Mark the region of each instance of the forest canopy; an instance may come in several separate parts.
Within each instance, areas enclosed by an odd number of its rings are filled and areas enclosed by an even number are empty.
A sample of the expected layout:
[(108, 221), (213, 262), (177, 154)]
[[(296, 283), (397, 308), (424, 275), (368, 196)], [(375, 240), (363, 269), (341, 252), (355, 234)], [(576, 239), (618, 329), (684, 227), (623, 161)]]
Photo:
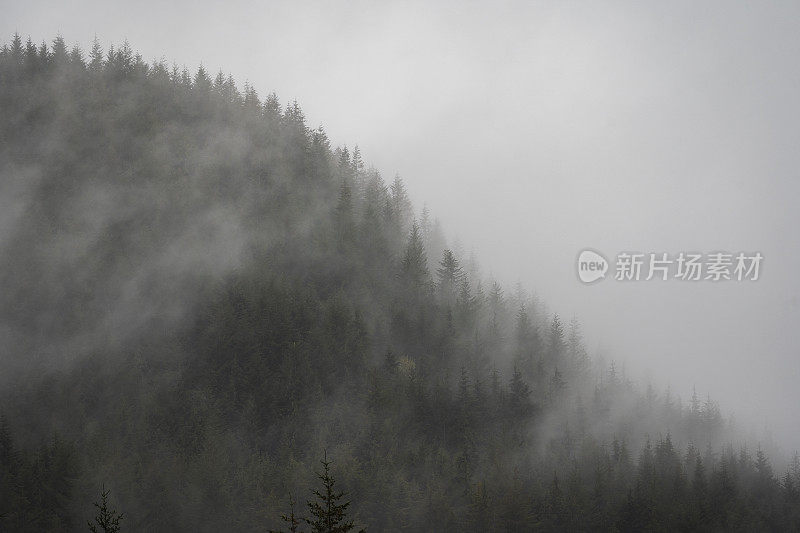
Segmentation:
[(561, 317), (523, 287), (509, 288), (483, 274), (476, 260), (447, 242), (442, 227), (427, 209), (413, 206), (400, 176), (388, 182), (364, 160), (358, 147), (333, 147), (324, 129), (308, 127), (301, 106), (235, 83), (230, 75), (146, 62), (126, 43), (103, 50), (96, 39), (90, 51), (68, 46), (61, 37), (39, 45), (15, 35), (0, 51), (0, 327), (0, 531), (85, 530), (101, 490), (123, 514), (122, 531), (252, 531), (284, 528), (291, 495), (303, 497), (322, 480), (346, 494), (341, 523), (370, 531), (793, 530), (800, 528), (800, 458), (782, 458), (774, 444), (745, 436), (710, 397), (697, 394), (686, 400), (629, 379), (612, 357), (589, 353), (577, 318)]

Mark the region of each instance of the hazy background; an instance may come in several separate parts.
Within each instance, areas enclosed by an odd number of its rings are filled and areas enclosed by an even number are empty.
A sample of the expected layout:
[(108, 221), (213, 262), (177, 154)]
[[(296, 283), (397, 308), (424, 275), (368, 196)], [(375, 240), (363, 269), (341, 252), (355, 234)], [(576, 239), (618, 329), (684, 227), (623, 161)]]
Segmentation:
[[(86, 50), (96, 33), (104, 47), (127, 38), (146, 60), (162, 58), (194, 70), (201, 63), (213, 74), (220, 68), (264, 94), (275, 90), (283, 101), (298, 99), (312, 127), (323, 123), (334, 143), (359, 144), (365, 157), (389, 179), (399, 171), (419, 207), (425, 201), (452, 237), (456, 231), (467, 253), (473, 248), (485, 271), (499, 278), (510, 291), (518, 280), (533, 289), (563, 316), (578, 315), (586, 325), (591, 347), (603, 346), (609, 357), (626, 361), (627, 374), (670, 386), (687, 401), (693, 385), (721, 402), (723, 411), (761, 432), (766, 424), (787, 449), (800, 448), (800, 311), (798, 307), (800, 252), (797, 240), (800, 152), (800, 3), (757, 5), (703, 2), (633, 4), (491, 3), (262, 2), (143, 2), (112, 5), (105, 1), (41, 2), (1, 2), (0, 34), (6, 43), (16, 30), (40, 43), (61, 33), (70, 45), (77, 42)], [(664, 252), (761, 251), (765, 258), (758, 283), (605, 282), (585, 287), (575, 278), (575, 256), (585, 246), (612, 257), (621, 250)]]

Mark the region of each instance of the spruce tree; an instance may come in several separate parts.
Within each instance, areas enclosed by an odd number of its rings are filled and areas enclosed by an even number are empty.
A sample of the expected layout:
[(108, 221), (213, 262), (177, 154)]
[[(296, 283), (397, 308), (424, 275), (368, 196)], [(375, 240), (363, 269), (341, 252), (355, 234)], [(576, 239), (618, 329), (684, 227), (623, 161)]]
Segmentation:
[(115, 509), (110, 509), (108, 505), (108, 496), (111, 490), (106, 490), (104, 486), (101, 489), (101, 498), (100, 503), (94, 502), (94, 506), (98, 509), (98, 514), (94, 517), (95, 525), (88, 521), (89, 530), (93, 533), (117, 533), (121, 530), (119, 525), (124, 516), (122, 513), (118, 514)]
[(460, 283), (464, 274), (459, 262), (454, 253), (446, 248), (443, 252), (440, 266), (437, 270), (438, 281), (438, 285), (444, 301), (452, 305), (456, 289)]
[(263, 115), (271, 124), (277, 124), (280, 120), (282, 113), (280, 102), (276, 94), (272, 91), (267, 97), (263, 105), (264, 108)]
[(93, 40), (90, 54), (89, 69), (96, 72), (102, 70), (104, 63), (104, 54), (97, 36), (95, 36)]
[(407, 246), (402, 261), (402, 274), (406, 281), (415, 286), (421, 286), (426, 282), (428, 277), (427, 260), (422, 237), (419, 226), (415, 221), (411, 229)]
[(552, 363), (557, 364), (561, 358), (566, 346), (565, 345), (563, 328), (558, 314), (555, 314), (552, 320), (549, 333), (548, 345), (550, 360)]
[[(284, 514), (279, 518), (288, 524), (289, 532), (292, 533), (296, 533), (300, 530), (298, 528), (301, 519), (295, 515), (294, 508), (295, 502), (290, 492), (289, 497), (289, 502), (290, 510), (288, 515)], [(281, 530), (276, 531), (274, 530), (270, 530), (269, 533), (285, 533)]]
[(399, 175), (396, 176), (390, 187), (390, 196), (392, 211), (401, 230), (405, 231), (413, 215), (413, 207), (407, 193), (403, 182)]
[(347, 519), (346, 511), (351, 502), (342, 500), (345, 494), (343, 491), (335, 491), (335, 481), (330, 472), (330, 466), (331, 462), (327, 460), (327, 451), (324, 457), (321, 461), (324, 470), (316, 475), (322, 483), (322, 490), (314, 490), (313, 493), (317, 500), (307, 502), (312, 519), (304, 518), (305, 522), (310, 526), (313, 533), (345, 533), (350, 531), (354, 528), (353, 521)]
[(531, 406), (530, 402), (531, 390), (529, 386), (524, 380), (521, 373), (515, 365), (509, 385), (509, 398), (511, 411), (514, 416), (525, 416), (530, 412)]

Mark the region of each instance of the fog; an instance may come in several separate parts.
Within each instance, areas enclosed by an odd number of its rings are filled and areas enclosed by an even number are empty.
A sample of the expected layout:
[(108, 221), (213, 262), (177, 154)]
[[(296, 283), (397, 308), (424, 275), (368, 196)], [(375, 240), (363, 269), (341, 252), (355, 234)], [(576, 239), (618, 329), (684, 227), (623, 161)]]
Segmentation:
[[(274, 90), (285, 101), (297, 98), (311, 126), (323, 124), (334, 144), (357, 145), (387, 179), (399, 172), (418, 206), (424, 202), (468, 252), (473, 249), (483, 268), (510, 287), (519, 280), (545, 300), (552, 311), (581, 317), (592, 347), (625, 364), (628, 374), (670, 387), (686, 401), (694, 385), (701, 395), (710, 394), (745, 427), (768, 428), (787, 449), (800, 447), (800, 374), (797, 270), (800, 255), (794, 231), (800, 218), (794, 208), (800, 199), (798, 136), (800, 75), (800, 6), (790, 2), (761, 5), (693, 2), (629, 5), (429, 3), (380, 4), (276, 2), (258, 6), (243, 2), (144, 2), (122, 5), (81, 1), (68, 3), (30, 2), (3, 6), (0, 33), (6, 41), (16, 30), (38, 42), (58, 34), (87, 50), (95, 33), (104, 46), (127, 39), (146, 58), (230, 72), (238, 82), (248, 81), (262, 96)], [(610, 278), (589, 287), (580, 283), (575, 272), (575, 255), (588, 246), (612, 258), (619, 252), (759, 251), (766, 257), (757, 282), (617, 282)]]

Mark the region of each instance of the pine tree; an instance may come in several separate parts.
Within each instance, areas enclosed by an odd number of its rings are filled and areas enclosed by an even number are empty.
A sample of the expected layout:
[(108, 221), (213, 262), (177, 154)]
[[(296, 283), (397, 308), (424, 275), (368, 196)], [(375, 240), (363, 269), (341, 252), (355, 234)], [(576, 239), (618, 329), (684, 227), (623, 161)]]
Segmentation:
[(423, 240), (427, 251), (430, 244), (432, 226), (430, 218), (430, 209), (424, 204), (420, 216), (420, 227), (422, 234)]
[(765, 498), (773, 491), (776, 485), (773, 475), (772, 467), (764, 451), (759, 446), (756, 453), (755, 467), (756, 473), (755, 487), (760, 497)]
[(402, 276), (411, 284), (418, 287), (423, 285), (427, 281), (428, 277), (427, 259), (419, 226), (415, 221), (412, 225), (408, 241), (402, 261)]
[(201, 95), (207, 95), (211, 90), (211, 81), (203, 65), (200, 65), (195, 75), (193, 87), (196, 92)]
[(404, 232), (412, 218), (413, 208), (407, 193), (403, 182), (398, 174), (392, 183), (390, 187), (391, 209), (397, 223), (401, 231)]
[(13, 37), (11, 46), (10, 50), (12, 59), (13, 59), (15, 64), (19, 64), (22, 60), (23, 56), (23, 48), (21, 36), (16, 31)]
[(352, 170), (352, 166), (349, 149), (345, 146), (338, 151), (339, 158), (338, 159), (338, 171), (341, 179), (345, 181), (352, 181), (353, 175)]
[(53, 42), (52, 49), (52, 54), (51, 56), (54, 62), (58, 65), (62, 65), (66, 64), (68, 59), (68, 55), (66, 45), (64, 40), (61, 35), (57, 35)]
[(244, 88), (244, 96), (243, 107), (253, 116), (259, 116), (262, 111), (262, 104), (255, 88), (247, 81)]
[(477, 305), (476, 297), (472, 295), (469, 281), (466, 275), (463, 275), (459, 287), (457, 299), (458, 318), (461, 325), (468, 328), (472, 328), (474, 322)]
[[(361, 191), (363, 202), (363, 219), (364, 229), (366, 233), (374, 233), (383, 226), (383, 222), (388, 222), (394, 231), (396, 225), (393, 222), (393, 216), (391, 212), (391, 207), (387, 205), (388, 198), (386, 188), (378, 170), (371, 169), (369, 173), (365, 174), (363, 170), (356, 174), (355, 182), (357, 190)], [(405, 230), (401, 233), (397, 232), (393, 232), (396, 236), (405, 235)], [(353, 169), (357, 168), (354, 162)], [(354, 152), (354, 160), (357, 153)]]
[(93, 533), (118, 533), (120, 530), (120, 522), (123, 518), (123, 514), (117, 514), (116, 510), (108, 508), (108, 496), (111, 490), (106, 490), (104, 486), (101, 489), (101, 499), (100, 503), (94, 502), (94, 506), (98, 509), (98, 515), (94, 516), (95, 524), (88, 522), (89, 530)]
[(358, 145), (355, 145), (353, 151), (351, 160), (352, 172), (357, 184), (360, 184), (363, 177), (365, 166)]
[(70, 51), (69, 56), (69, 60), (70, 64), (76, 67), (81, 70), (85, 69), (86, 67), (83, 50), (77, 45), (74, 45)]
[(103, 69), (104, 63), (104, 54), (97, 36), (95, 36), (92, 43), (92, 47), (90, 53), (89, 69), (92, 71), (98, 72)]
[(426, 250), (429, 256), (432, 257), (439, 256), (444, 250), (447, 247), (441, 223), (439, 219), (435, 218), (431, 226), (426, 242)]
[(38, 53), (39, 65), (43, 67), (48, 65), (50, 63), (51, 57), (47, 44), (44, 40), (39, 46)]
[[(296, 533), (300, 530), (298, 528), (300, 524), (301, 518), (297, 517), (294, 510), (295, 502), (290, 492), (289, 497), (289, 504), (290, 510), (288, 515), (284, 514), (279, 518), (288, 524), (288, 528), (289, 533)], [(283, 531), (279, 530), (270, 530), (269, 533), (284, 533)]]
[(296, 99), (291, 102), (293, 103), (286, 105), (282, 119), (284, 124), (289, 127), (295, 129), (295, 132), (305, 133), (306, 129), (305, 124), (305, 115)]
[(353, 209), (354, 211), (352, 190), (350, 180), (344, 177), (341, 182), (338, 201), (336, 208), (336, 228), (338, 235), (340, 245), (350, 242), (353, 237), (354, 230)]
[(550, 530), (563, 530), (567, 511), (565, 499), (563, 494), (560, 488), (557, 474), (554, 471), (553, 479), (546, 496), (544, 514), (545, 522)]
[(525, 376), (530, 379), (536, 375), (538, 380), (544, 377), (536, 374), (536, 361), (539, 357), (540, 349), (540, 338), (536, 326), (533, 325), (524, 303), (521, 303), (515, 318), (515, 338), (516, 342), (513, 355), (515, 364), (518, 365)]
[(278, 124), (281, 118), (282, 114), (281, 106), (278, 98), (276, 94), (273, 92), (266, 97), (264, 104), (263, 116), (268, 120), (270, 124)]
[(212, 84), (212, 86), (216, 94), (225, 99), (225, 77), (223, 71), (219, 70)]
[(234, 79), (230, 73), (226, 79), (223, 88), (224, 94), (227, 101), (238, 105), (242, 105), (243, 101), (241, 95), (238, 90)]
[(700, 403), (697, 394), (696, 387), (693, 387), (693, 391), (690, 406), (691, 414), (696, 417), (700, 417)]
[(514, 367), (511, 380), (509, 386), (509, 400), (512, 414), (516, 416), (526, 416), (530, 411), (531, 406), (530, 401), (531, 390), (529, 386), (524, 380), (521, 373), (518, 368)]
[(331, 462), (327, 460), (327, 451), (321, 461), (324, 470), (316, 475), (323, 484), (322, 491), (314, 489), (313, 493), (317, 500), (307, 502), (312, 519), (304, 518), (305, 522), (310, 526), (313, 533), (345, 533), (350, 531), (354, 528), (353, 521), (347, 519), (346, 513), (351, 501), (342, 502), (345, 493), (341, 491), (337, 492), (335, 488), (335, 481), (330, 472)]
[(580, 324), (577, 317), (573, 317), (570, 321), (567, 338), (567, 345), (570, 361), (576, 371), (580, 374), (586, 373), (589, 368), (589, 359), (583, 344), (583, 337), (581, 331)]
[[(122, 46), (119, 49), (117, 53), (118, 61), (118, 67), (126, 74), (131, 72), (133, 67), (133, 52), (127, 39), (125, 39)], [(210, 80), (208, 80), (209, 85), (210, 87)]]
[(550, 328), (548, 342), (549, 355), (551, 363), (558, 364), (565, 349), (565, 345), (563, 328), (558, 313), (553, 316)]
[(443, 253), (439, 268), (437, 269), (438, 283), (439, 288), (445, 301), (450, 304), (452, 303), (456, 287), (459, 285), (464, 274), (459, 262), (451, 250), (445, 249)]

